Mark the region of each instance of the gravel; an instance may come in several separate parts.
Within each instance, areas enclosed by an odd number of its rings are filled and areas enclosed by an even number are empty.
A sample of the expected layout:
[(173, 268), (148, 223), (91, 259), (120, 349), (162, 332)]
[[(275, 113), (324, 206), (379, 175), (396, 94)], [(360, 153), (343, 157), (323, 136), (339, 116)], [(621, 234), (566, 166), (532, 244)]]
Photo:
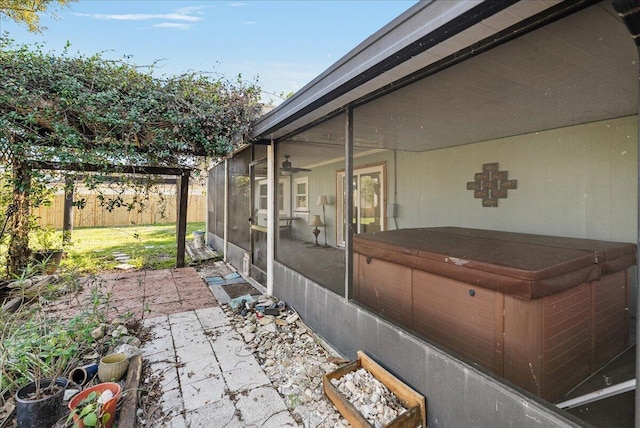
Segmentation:
[[(249, 349), (254, 352), (263, 369), (284, 400), (294, 418), (301, 427), (346, 427), (350, 426), (323, 393), (322, 376), (335, 370), (339, 363), (346, 363), (336, 352), (324, 347), (321, 340), (300, 320), (297, 313), (281, 303), (280, 315), (263, 315), (251, 309), (244, 317), (237, 311), (233, 311), (229, 305), (222, 306), (237, 332), (242, 335)], [(257, 301), (256, 306), (269, 306), (277, 302), (263, 296)]]

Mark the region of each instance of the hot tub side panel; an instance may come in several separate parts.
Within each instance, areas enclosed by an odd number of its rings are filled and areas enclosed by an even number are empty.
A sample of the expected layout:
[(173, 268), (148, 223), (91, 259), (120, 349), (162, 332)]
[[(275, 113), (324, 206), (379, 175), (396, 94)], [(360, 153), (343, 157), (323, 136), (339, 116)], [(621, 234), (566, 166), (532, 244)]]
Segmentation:
[(503, 374), (503, 306), (504, 298), (501, 293), (422, 271), (414, 270), (412, 282), (413, 305), (411, 329), (426, 338), (445, 345), (457, 354), (466, 357), (499, 375)]
[(592, 283), (593, 307), (592, 319), (593, 349), (593, 356), (592, 367), (600, 367), (604, 365), (629, 346), (630, 300), (630, 277), (628, 269), (604, 276), (601, 280)]
[(558, 294), (528, 302), (505, 295), (504, 324), (505, 352), (504, 377), (522, 387), (550, 401), (555, 401), (590, 375), (591, 347), (591, 286), (587, 283)]

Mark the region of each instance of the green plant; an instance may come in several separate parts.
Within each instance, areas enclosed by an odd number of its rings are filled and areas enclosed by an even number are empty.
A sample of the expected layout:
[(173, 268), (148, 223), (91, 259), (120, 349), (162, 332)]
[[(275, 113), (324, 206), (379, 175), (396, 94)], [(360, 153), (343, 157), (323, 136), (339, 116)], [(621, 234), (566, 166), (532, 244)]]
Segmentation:
[[(104, 406), (113, 396), (110, 390), (107, 390), (99, 394), (95, 391), (93, 391), (85, 398), (81, 401), (75, 409), (71, 410), (66, 423), (68, 423), (73, 420), (75, 415), (86, 427), (101, 427), (107, 423), (112, 418), (111, 414), (104, 410)], [(76, 422), (73, 426), (76, 427), (80, 425)]]
[[(121, 206), (131, 210), (146, 204), (157, 180), (152, 174), (143, 172), (145, 166), (180, 168), (186, 172), (206, 163), (197, 159), (210, 156), (216, 158), (224, 156), (246, 142), (252, 122), (260, 112), (258, 85), (242, 81), (242, 76), (229, 80), (209, 74), (191, 72), (178, 76), (157, 78), (152, 67), (139, 67), (125, 59), (116, 61), (99, 54), (88, 56), (71, 54), (68, 44), (60, 55), (44, 52), (41, 45), (17, 45), (5, 36), (0, 36), (0, 81), (4, 82), (0, 102), (0, 158), (8, 173), (10, 198), (17, 207), (16, 214), (12, 217), (9, 259), (10, 273), (16, 273), (28, 263), (29, 219), (35, 189), (39, 186), (50, 187), (61, 178), (47, 169), (74, 171), (91, 164), (93, 172), (76, 176), (87, 189), (98, 191), (102, 205), (110, 209)], [(135, 188), (137, 196), (132, 203), (124, 202), (124, 190)], [(145, 177), (131, 176), (123, 165), (142, 166), (134, 169)], [(117, 191), (105, 191), (104, 183), (110, 183)], [(123, 180), (113, 181), (114, 173)]]
[(43, 227), (34, 229), (33, 232), (34, 240), (35, 244), (34, 249), (40, 251), (46, 251), (55, 250), (63, 248), (63, 244), (62, 233), (57, 231), (53, 228), (49, 226)]
[[(107, 320), (108, 296), (92, 290), (91, 304), (68, 320), (47, 316), (42, 305), (55, 297), (59, 291), (54, 286), (40, 289), (40, 293), (29, 297), (27, 302), (14, 312), (0, 311), (0, 397), (10, 396), (19, 388), (29, 382), (45, 377), (65, 376), (78, 362), (78, 356), (93, 352), (104, 344), (93, 337), (91, 333)], [(80, 288), (78, 284), (72, 287)], [(23, 291), (23, 296), (29, 295)], [(104, 338), (105, 342), (111, 338)]]
[[(75, 334), (63, 324), (43, 316), (37, 304), (25, 310), (19, 311), (11, 315), (3, 314), (3, 338), (0, 348), (0, 359), (2, 363), (2, 373), (0, 377), (0, 383), (3, 393), (16, 389), (31, 381), (36, 381), (44, 377), (55, 378), (61, 376), (66, 372), (69, 364), (75, 357), (79, 349), (79, 345), (75, 340)], [(42, 392), (36, 387), (36, 397)]]

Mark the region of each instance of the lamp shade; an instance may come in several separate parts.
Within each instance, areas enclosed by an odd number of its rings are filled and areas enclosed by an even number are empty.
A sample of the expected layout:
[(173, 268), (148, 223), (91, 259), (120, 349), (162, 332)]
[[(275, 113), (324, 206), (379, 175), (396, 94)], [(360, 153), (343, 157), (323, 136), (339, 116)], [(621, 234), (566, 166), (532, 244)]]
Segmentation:
[(320, 218), (320, 215), (313, 215), (313, 216), (309, 222), (308, 224), (311, 226), (323, 226), (323, 224)]
[(329, 198), (325, 195), (319, 195), (317, 201), (317, 205), (330, 205), (328, 199)]

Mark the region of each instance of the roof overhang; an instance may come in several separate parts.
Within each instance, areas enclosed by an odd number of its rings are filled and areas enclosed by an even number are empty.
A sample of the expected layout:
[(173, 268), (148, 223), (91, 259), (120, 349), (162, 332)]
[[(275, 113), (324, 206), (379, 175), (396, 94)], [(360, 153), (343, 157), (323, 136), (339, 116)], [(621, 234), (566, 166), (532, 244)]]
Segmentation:
[[(430, 77), (543, 27), (599, 3), (593, 0), (541, 1), (526, 0), (522, 1), (481, 2), (467, 1), (434, 1), (418, 3), (370, 37), (277, 108), (255, 122), (252, 134), (253, 141), (287, 138), (338, 114), (348, 106), (360, 106), (419, 81), (432, 81), (431, 94), (444, 97), (442, 91), (432, 92), (443, 83)], [(593, 25), (605, 34), (612, 25), (624, 28), (607, 0), (592, 8), (597, 11), (583, 18), (584, 24)], [(564, 54), (571, 56), (584, 50), (580, 45), (568, 45), (579, 36), (550, 33), (544, 43), (560, 43), (552, 48), (554, 57)], [(627, 57), (633, 50), (633, 44), (628, 34), (623, 36), (626, 45), (621, 53), (610, 59), (614, 61)], [(598, 67), (592, 79), (602, 79), (602, 61), (593, 57), (593, 63), (583, 62), (581, 68)], [(634, 100), (603, 115), (608, 116), (622, 115), (637, 99), (634, 89)], [(533, 78), (526, 84), (537, 86), (530, 88), (530, 92), (537, 93), (544, 90), (545, 80)], [(498, 136), (529, 132), (533, 129), (514, 128)], [(468, 143), (468, 138), (454, 138), (444, 146)], [(519, 49), (532, 49), (532, 44), (526, 45), (515, 46)], [(388, 145), (375, 143), (369, 146), (389, 148)], [(618, 45), (599, 47), (619, 50)], [(592, 82), (586, 82), (584, 76), (578, 76), (588, 87)], [(526, 72), (526, 64), (522, 64), (519, 73)], [(457, 111), (458, 116), (465, 117), (463, 109)], [(506, 98), (495, 102), (509, 103), (510, 99)], [(588, 119), (597, 120), (601, 115), (596, 114)], [(301, 141), (317, 141), (308, 136)], [(437, 148), (425, 147), (412, 149), (423, 150)], [(562, 28), (577, 24), (573, 21)], [(378, 128), (377, 137), (382, 138)], [(487, 133), (487, 138), (496, 136)], [(550, 122), (549, 126), (560, 126)], [(625, 86), (621, 91), (629, 91)], [(479, 123), (485, 119), (478, 117)]]

